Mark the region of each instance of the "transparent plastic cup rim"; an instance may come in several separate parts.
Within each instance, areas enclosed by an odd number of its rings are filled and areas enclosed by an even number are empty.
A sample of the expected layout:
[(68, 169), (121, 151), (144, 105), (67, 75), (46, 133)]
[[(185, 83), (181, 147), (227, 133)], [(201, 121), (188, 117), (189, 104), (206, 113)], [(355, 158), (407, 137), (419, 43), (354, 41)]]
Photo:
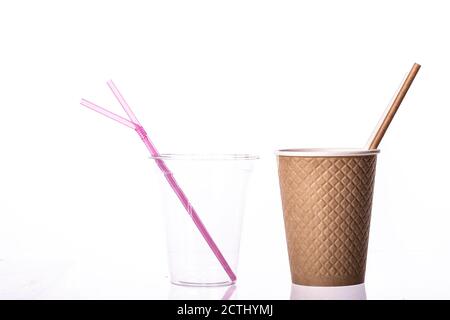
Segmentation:
[(259, 156), (254, 154), (207, 154), (209, 153), (203, 154), (195, 154), (197, 153), (187, 154), (168, 153), (166, 154), (160, 154), (157, 156), (151, 156), (150, 159), (159, 160), (182, 160), (205, 161), (234, 161), (251, 160), (255, 160), (259, 159)]
[(379, 149), (371, 150), (362, 149), (354, 148), (300, 148), (298, 149), (284, 149), (276, 151), (276, 156), (284, 156), (307, 157), (346, 157), (377, 155), (380, 151)]

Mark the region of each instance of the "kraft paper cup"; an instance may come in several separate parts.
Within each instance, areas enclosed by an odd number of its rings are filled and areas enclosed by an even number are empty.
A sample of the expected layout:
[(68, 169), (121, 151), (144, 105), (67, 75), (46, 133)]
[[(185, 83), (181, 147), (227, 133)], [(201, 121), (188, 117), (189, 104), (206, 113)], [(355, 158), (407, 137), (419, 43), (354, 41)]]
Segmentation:
[(380, 150), (338, 149), (288, 149), (277, 151), (279, 179), (292, 281), (295, 284), (313, 286), (340, 286), (364, 283), (372, 202), (377, 154)]

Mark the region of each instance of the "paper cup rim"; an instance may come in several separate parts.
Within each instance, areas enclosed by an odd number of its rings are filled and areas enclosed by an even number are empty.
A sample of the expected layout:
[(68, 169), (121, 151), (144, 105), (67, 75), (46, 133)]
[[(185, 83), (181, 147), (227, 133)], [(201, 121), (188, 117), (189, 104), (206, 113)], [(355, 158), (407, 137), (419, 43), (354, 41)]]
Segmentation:
[(297, 149), (282, 149), (275, 152), (276, 156), (283, 156), (306, 157), (338, 157), (361, 156), (367, 156), (379, 154), (380, 150), (379, 149), (371, 150), (360, 149), (354, 148), (299, 148)]

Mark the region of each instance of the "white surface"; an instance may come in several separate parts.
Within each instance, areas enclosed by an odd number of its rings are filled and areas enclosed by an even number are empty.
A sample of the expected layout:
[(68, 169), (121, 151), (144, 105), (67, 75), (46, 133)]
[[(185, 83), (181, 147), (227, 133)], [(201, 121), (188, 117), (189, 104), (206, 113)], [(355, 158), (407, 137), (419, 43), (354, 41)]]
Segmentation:
[(380, 146), (369, 253), (366, 290), (367, 298), (450, 298), (450, 249), (448, 183), (450, 179), (448, 142), (450, 49), (447, 39), (450, 26), (447, 1), (379, 1), (372, 3), (357, 1), (202, 1), (16, 1), (0, 2), (0, 149), (0, 294), (2, 298), (158, 298), (179, 297), (184, 294), (168, 285), (163, 221), (157, 182), (149, 180), (151, 161), (135, 132), (78, 105), (81, 96), (120, 113), (120, 108), (104, 82), (112, 77), (162, 153), (256, 152), (262, 155), (252, 178), (244, 220), (239, 277), (234, 298), (289, 298), (291, 292), (274, 152), (282, 148), (363, 146), (403, 77), (415, 61), (423, 67)]
[(291, 284), (291, 293), (290, 300), (319, 300), (323, 299), (334, 300), (365, 300), (367, 299), (365, 287), (365, 284), (361, 284), (349, 286), (329, 287), (316, 287), (299, 285)]

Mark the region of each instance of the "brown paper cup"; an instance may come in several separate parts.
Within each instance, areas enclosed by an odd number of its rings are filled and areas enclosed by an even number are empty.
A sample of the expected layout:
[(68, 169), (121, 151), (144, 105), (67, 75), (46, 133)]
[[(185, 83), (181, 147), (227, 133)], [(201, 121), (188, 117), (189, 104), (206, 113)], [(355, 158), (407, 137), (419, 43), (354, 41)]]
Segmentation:
[(296, 284), (315, 286), (339, 286), (359, 284), (364, 282), (368, 244), (371, 210), (376, 164), (377, 150), (311, 149), (290, 149), (277, 152), (279, 177), (292, 282)]

